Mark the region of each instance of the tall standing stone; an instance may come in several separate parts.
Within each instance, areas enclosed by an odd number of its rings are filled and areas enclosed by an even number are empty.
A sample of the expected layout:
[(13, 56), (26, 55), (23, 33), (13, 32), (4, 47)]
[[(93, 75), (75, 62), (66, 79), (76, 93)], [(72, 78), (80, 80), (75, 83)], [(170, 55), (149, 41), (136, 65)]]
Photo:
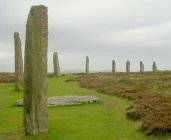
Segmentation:
[(54, 75), (59, 76), (60, 74), (60, 68), (58, 56), (57, 52), (54, 52), (53, 55), (53, 59), (54, 71)]
[(142, 61), (140, 61), (140, 72), (144, 72), (144, 65)]
[(152, 66), (153, 72), (156, 72), (157, 70), (157, 66), (155, 62), (154, 61)]
[(24, 79), (23, 65), (23, 61), (22, 52), (22, 47), (20, 47), (20, 83), (23, 83)]
[(20, 68), (21, 64), (21, 59), (20, 55), (21, 47), (21, 41), (19, 35), (19, 33), (18, 32), (14, 32), (14, 38), (15, 52), (15, 90), (19, 90), (20, 84), (20, 82), (21, 78), (20, 80), (21, 72), (20, 74), (21, 70)]
[(38, 6), (32, 6), (30, 12), (28, 16), (26, 28), (26, 36), (25, 53), (24, 74), (24, 123), (25, 133), (28, 134), (34, 135), (35, 134), (41, 133), (45, 133), (48, 131), (47, 120), (47, 61), (48, 39), (48, 22), (47, 7), (43, 6), (44, 5), (40, 5)]
[(126, 65), (126, 72), (129, 73), (130, 71), (130, 62), (131, 61), (127, 60)]
[(86, 56), (86, 69), (85, 67), (86, 71), (86, 75), (90, 74), (89, 73), (89, 58), (90, 57)]
[(116, 64), (115, 60), (112, 60), (112, 73), (115, 73), (116, 71)]

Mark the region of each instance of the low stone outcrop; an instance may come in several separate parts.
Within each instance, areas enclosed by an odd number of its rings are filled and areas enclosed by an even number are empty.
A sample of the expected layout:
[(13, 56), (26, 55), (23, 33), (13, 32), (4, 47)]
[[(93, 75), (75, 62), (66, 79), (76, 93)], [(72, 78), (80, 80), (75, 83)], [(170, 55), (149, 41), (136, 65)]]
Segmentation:
[[(95, 96), (74, 96), (71, 95), (67, 96), (62, 96), (48, 97), (48, 106), (58, 106), (73, 105), (78, 105), (87, 103), (89, 104), (94, 103), (98, 103), (101, 101)], [(17, 100), (15, 103), (16, 106), (23, 106), (23, 100)]]

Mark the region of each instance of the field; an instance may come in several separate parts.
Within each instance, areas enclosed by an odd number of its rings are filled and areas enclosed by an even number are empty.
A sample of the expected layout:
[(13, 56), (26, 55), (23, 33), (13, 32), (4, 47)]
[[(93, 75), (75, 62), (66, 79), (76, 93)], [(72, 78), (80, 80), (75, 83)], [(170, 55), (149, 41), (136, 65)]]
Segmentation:
[(127, 117), (132, 119), (135, 120), (142, 120), (142, 125), (141, 127), (143, 131), (147, 134), (166, 134), (171, 132), (171, 73), (169, 72), (163, 72), (151, 73), (147, 72), (149, 73), (128, 73), (106, 74), (92, 74), (88, 76), (83, 76), (76, 79), (80, 82), (80, 83), (82, 87), (91, 88), (93, 88), (102, 93), (103, 93), (111, 95), (115, 95), (126, 98), (134, 100), (134, 104), (130, 106), (127, 110)]
[[(139, 121), (134, 121), (128, 118), (134, 118), (137, 114), (131, 109), (139, 102), (138, 98), (143, 91), (143, 95), (147, 95), (159, 98), (169, 104), (171, 91), (171, 73), (152, 73), (138, 74), (134, 73), (130, 74), (119, 73), (114, 75), (100, 73), (102, 74), (91, 74), (88, 76), (82, 76), (68, 75), (57, 77), (52, 76), (48, 78), (48, 96), (81, 95), (95, 95), (100, 98), (102, 102), (99, 104), (88, 104), (73, 106), (50, 107), (48, 110), (48, 116), (49, 132), (47, 136), (42, 135), (34, 137), (25, 137), (23, 132), (22, 115), (23, 111), (22, 108), (14, 106), (13, 103), (17, 100), (22, 98), (23, 90), (19, 91), (14, 91), (14, 83), (0, 83), (0, 139), (9, 140), (23, 140), (27, 139), (54, 140), (116, 140), (170, 140), (169, 131), (168, 129), (165, 134), (161, 133), (160, 135), (147, 135), (143, 132), (147, 131), (142, 129), (142, 124), (144, 116), (137, 119)], [(132, 115), (133, 117), (127, 117)]]

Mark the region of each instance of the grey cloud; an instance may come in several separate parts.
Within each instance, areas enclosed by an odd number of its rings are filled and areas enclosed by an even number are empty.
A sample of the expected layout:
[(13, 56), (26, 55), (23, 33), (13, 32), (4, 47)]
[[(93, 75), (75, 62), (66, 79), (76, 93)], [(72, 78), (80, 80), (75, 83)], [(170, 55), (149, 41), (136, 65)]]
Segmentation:
[(4, 17), (0, 24), (0, 47), (1, 53), (0, 71), (8, 71), (13, 70), (14, 66), (8, 67), (9, 64), (14, 65), (13, 62), (13, 31), (19, 31), (24, 49), (25, 33), (25, 26), (29, 10), (32, 5), (43, 4), (48, 7), (49, 19), (49, 70), (52, 71), (52, 64), (51, 59), (53, 51), (58, 51), (62, 61), (60, 63), (63, 70), (79, 69), (84, 70), (84, 59), (86, 55), (89, 55), (91, 59), (91, 68), (94, 70), (111, 69), (110, 60), (116, 58), (119, 70), (125, 70), (125, 61), (128, 59), (132, 60), (133, 70), (138, 70), (139, 58), (145, 61), (147, 70), (151, 70), (151, 61), (157, 61), (161, 65), (160, 69), (171, 69), (171, 63), (167, 61), (170, 59), (171, 47), (170, 48), (171, 41), (170, 39), (171, 33), (170, 29), (171, 25), (171, 0), (145, 0), (141, 1), (133, 0), (67, 0), (36, 0), (28, 1), (18, 0), (12, 3), (10, 0), (6, 0), (0, 3), (0, 17)]

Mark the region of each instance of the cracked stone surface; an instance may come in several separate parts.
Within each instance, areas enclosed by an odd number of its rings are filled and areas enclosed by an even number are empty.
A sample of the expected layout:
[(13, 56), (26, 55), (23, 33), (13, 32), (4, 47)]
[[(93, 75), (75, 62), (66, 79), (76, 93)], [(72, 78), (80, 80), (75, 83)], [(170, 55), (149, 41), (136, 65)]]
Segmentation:
[[(62, 96), (48, 97), (48, 106), (57, 106), (72, 105), (77, 105), (87, 103), (98, 103), (101, 101), (95, 96), (74, 96), (71, 95), (67, 96)], [(23, 106), (23, 100), (17, 100), (15, 103), (16, 106)]]

